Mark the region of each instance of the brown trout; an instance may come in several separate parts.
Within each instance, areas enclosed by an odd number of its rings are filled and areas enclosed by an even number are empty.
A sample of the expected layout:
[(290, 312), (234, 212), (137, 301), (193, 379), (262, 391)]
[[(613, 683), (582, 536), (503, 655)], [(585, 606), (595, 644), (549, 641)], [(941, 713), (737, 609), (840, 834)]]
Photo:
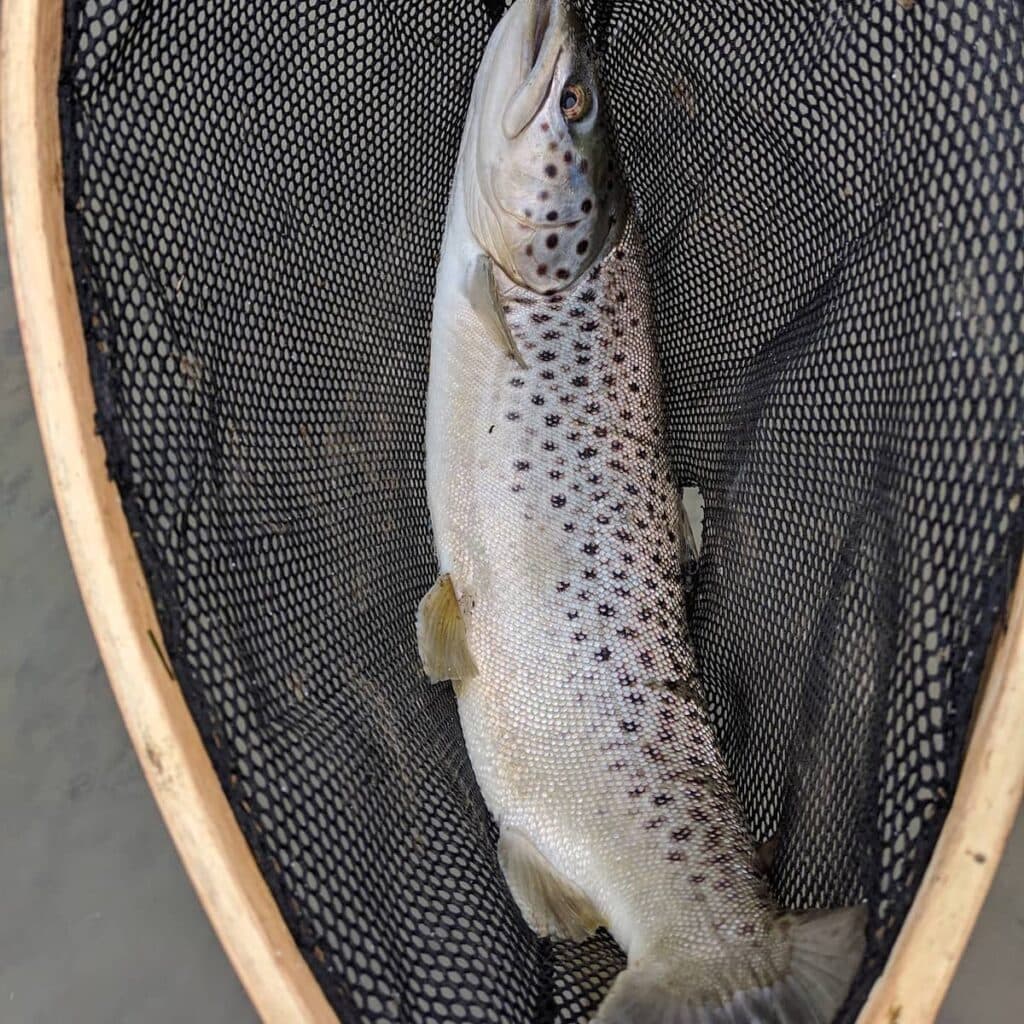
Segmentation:
[(727, 1022), (828, 1023), (843, 1001), (863, 951), (863, 907), (784, 915), (771, 896), (704, 706), (685, 621), (684, 566), (692, 540), (668, 457), (644, 250), (604, 129), (595, 64), (574, 14), (559, 0), (518, 0), (493, 33), (476, 80), (449, 204), (434, 307), (426, 440), (428, 494), (440, 576), (420, 605), (416, 629), (425, 670), (433, 680), (453, 680), (469, 755), (485, 801), (500, 827), (499, 860), (517, 906), (538, 935), (577, 941), (604, 926), (628, 954), (628, 964), (599, 1008), (599, 1024), (686, 1024)]

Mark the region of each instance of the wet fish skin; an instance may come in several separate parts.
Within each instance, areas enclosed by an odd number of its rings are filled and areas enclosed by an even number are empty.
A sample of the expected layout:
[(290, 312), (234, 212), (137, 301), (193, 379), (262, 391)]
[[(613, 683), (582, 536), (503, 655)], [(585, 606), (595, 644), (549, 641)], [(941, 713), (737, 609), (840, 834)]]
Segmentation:
[[(417, 629), (430, 677), (454, 677), (468, 751), (485, 800), (500, 827), (499, 857), (517, 904), (538, 934), (575, 940), (606, 926), (628, 954), (628, 965), (601, 1006), (600, 1024), (709, 1021), (829, 1021), (841, 1002), (862, 954), (864, 917), (860, 907), (795, 918), (781, 913), (769, 892), (706, 712), (685, 624), (684, 553), (688, 530), (668, 456), (645, 254), (640, 233), (624, 198), (601, 122), (597, 76), (578, 27), (563, 3), (518, 0), (499, 28), (480, 69), (454, 183), (435, 299), (427, 428), (428, 495), (441, 576), (421, 608)], [(588, 94), (590, 121), (562, 118), (565, 92), (581, 81)], [(553, 213), (550, 230), (529, 220), (544, 193)], [(560, 223), (565, 212), (586, 207), (586, 218)]]

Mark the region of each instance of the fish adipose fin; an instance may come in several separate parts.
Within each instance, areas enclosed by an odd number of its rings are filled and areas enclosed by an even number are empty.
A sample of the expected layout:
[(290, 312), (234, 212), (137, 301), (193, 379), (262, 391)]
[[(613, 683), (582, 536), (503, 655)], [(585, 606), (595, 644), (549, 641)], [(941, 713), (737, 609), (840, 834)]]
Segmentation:
[(470, 679), (477, 675), (477, 667), (469, 650), (464, 619), (450, 574), (443, 574), (420, 602), (417, 614), (416, 629), (420, 655), (426, 675), (434, 682), (447, 680), (460, 681)]
[(514, 898), (528, 924), (538, 935), (581, 942), (603, 924), (603, 920), (583, 891), (556, 871), (525, 835), (517, 829), (503, 829), (498, 844), (499, 861)]
[(856, 906), (827, 911), (817, 911), (780, 918), (778, 926), (789, 931), (791, 956), (788, 972), (772, 985), (761, 988), (738, 991), (719, 1000), (698, 1003), (688, 1000), (682, 984), (678, 990), (667, 981), (665, 964), (630, 966), (614, 983), (600, 1009), (594, 1024), (769, 1024), (829, 1024), (844, 1001), (863, 954), (865, 942), (866, 907)]
[(527, 364), (519, 350), (506, 321), (493, 270), (493, 262), (487, 255), (479, 255), (470, 263), (466, 283), (466, 295), (472, 309), (483, 324), (495, 345), (517, 362), (520, 367), (526, 368)]
[(777, 833), (763, 843), (758, 846), (755, 855), (755, 867), (759, 874), (763, 875), (767, 875), (773, 866), (780, 842), (780, 838)]

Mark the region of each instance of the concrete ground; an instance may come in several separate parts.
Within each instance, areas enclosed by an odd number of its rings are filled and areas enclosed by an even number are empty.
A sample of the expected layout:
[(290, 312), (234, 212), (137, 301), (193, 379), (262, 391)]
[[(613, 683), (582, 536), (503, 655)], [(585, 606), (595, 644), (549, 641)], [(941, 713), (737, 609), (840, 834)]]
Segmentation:
[[(153, 804), (109, 691), (74, 581), (51, 494), (20, 349), (4, 245), (0, 248), (0, 560), (0, 1024), (181, 1024), (187, 1022), (244, 1024), (256, 1019), (197, 902)], [(1024, 830), (1019, 823), (977, 929), (940, 1018), (942, 1024), (1014, 1024), (1021, 1019), (1024, 1002)]]

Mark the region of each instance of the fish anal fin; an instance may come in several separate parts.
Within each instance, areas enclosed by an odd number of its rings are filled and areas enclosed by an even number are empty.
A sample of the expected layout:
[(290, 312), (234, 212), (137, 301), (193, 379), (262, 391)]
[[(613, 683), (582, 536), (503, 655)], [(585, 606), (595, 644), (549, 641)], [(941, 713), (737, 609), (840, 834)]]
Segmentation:
[(526, 835), (516, 828), (502, 830), (498, 846), (499, 861), (513, 896), (526, 921), (539, 936), (581, 942), (602, 925), (603, 919), (583, 890), (560, 874), (543, 855)]
[(450, 573), (441, 575), (419, 604), (416, 621), (416, 628), (419, 651), (425, 672), (432, 681), (438, 682), (446, 680), (461, 681), (473, 678), (478, 670), (468, 646), (465, 623)]
[(473, 311), (485, 328), (489, 337), (497, 347), (524, 368), (528, 365), (519, 350), (504, 315), (502, 304), (494, 274), (492, 260), (488, 256), (481, 254), (471, 262), (466, 281), (466, 296)]

